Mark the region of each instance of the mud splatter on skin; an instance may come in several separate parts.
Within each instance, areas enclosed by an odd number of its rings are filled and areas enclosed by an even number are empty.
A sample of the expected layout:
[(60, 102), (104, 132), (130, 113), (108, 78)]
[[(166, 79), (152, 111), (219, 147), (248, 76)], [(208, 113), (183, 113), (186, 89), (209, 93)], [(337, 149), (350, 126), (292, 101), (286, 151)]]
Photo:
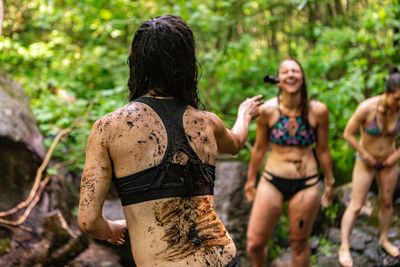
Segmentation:
[(166, 146), (162, 144), (161, 143), (160, 138), (157, 136), (161, 136), (161, 133), (158, 131), (157, 130), (158, 135), (156, 134), (154, 130), (152, 130), (150, 134), (149, 139), (153, 141), (154, 139), (156, 143), (156, 148), (153, 154), (153, 157), (155, 157), (159, 155), (163, 154), (166, 148)]
[(147, 231), (149, 234), (153, 234), (155, 229), (154, 227), (150, 226), (149, 226), (147, 230)]
[(155, 206), (154, 212), (157, 223), (157, 225), (164, 228), (165, 232), (161, 239), (168, 244), (166, 249), (156, 254), (160, 259), (168, 261), (174, 261), (181, 260), (201, 250), (211, 251), (215, 254), (215, 247), (222, 248), (231, 242), (227, 236), (226, 231), (218, 219), (214, 211), (210, 202), (207, 197), (196, 197), (198, 198), (178, 199), (173, 199)]
[(207, 119), (208, 117), (208, 113), (203, 111), (199, 111), (193, 112), (190, 108), (184, 115), (184, 122), (186, 134), (188, 140), (190, 144), (194, 149), (202, 160), (204, 162), (211, 164), (215, 164), (216, 152), (216, 146), (215, 139), (213, 134), (212, 127), (210, 127), (213, 123)]
[(96, 178), (94, 174), (94, 173), (89, 172), (85, 172), (82, 176), (81, 184), (80, 186), (80, 190), (86, 192), (85, 197), (81, 200), (79, 204), (81, 208), (87, 207), (89, 206), (91, 202), (95, 199), (95, 186)]
[[(91, 168), (85, 169), (82, 175), (80, 187), (80, 191), (84, 193), (84, 197), (80, 201), (79, 205), (81, 208), (85, 208), (89, 206), (92, 201), (95, 200), (95, 190), (96, 184), (101, 183), (109, 186), (111, 181), (105, 173), (109, 171), (109, 167), (100, 165), (101, 172), (99, 172), (97, 167), (93, 167)], [(99, 157), (104, 157), (104, 153), (100, 153)]]
[(90, 204), (95, 198), (94, 196), (95, 194), (94, 178), (91, 178), (85, 179), (83, 176), (82, 180), (80, 188), (81, 188), (81, 191), (85, 191), (86, 193), (85, 197), (80, 201), (79, 206), (82, 208), (88, 207)]
[(294, 161), (293, 162), (294, 166), (295, 165), (296, 170), (300, 177), (305, 177), (306, 175), (303, 167), (302, 160), (296, 160)]
[(131, 121), (127, 121), (127, 125), (130, 127), (129, 130), (134, 126), (133, 122)]
[[(99, 120), (97, 124), (96, 129), (101, 134), (103, 131), (104, 130), (110, 126), (112, 118), (112, 114), (111, 116), (110, 114), (106, 116)], [(105, 123), (104, 121), (105, 119)]]
[(99, 133), (102, 133), (103, 129), (102, 127), (103, 121), (102, 122), (101, 118), (97, 124), (96, 130), (97, 129)]
[[(144, 105), (132, 102), (128, 104), (123, 108), (111, 114), (114, 120), (119, 119), (121, 123), (115, 123), (115, 126), (109, 134), (105, 137), (109, 148), (113, 149), (114, 145), (126, 148), (126, 153), (132, 157), (137, 162), (139, 166), (148, 168), (159, 163), (166, 149), (166, 145), (167, 145), (164, 125), (161, 120), (156, 117), (158, 115), (151, 109)], [(125, 140), (134, 133), (135, 135), (134, 142)], [(112, 154), (117, 151), (112, 150)]]

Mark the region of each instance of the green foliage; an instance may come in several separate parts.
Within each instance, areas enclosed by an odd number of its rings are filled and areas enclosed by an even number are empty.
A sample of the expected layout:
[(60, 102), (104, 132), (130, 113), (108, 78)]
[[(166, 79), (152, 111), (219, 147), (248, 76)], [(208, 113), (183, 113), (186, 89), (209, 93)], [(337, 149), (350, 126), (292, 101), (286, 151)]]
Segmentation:
[(268, 249), (268, 260), (272, 260), (276, 258), (280, 255), (281, 255), (285, 252), (285, 248), (284, 248), (280, 246), (273, 240), (269, 240)]
[[(326, 103), (330, 116), (330, 142), (336, 178), (339, 184), (350, 181), (353, 162), (353, 152), (343, 139), (342, 133), (347, 122), (359, 102), (367, 97), (381, 93), (388, 66), (400, 60), (395, 42), (400, 40), (400, 35), (395, 29), (400, 27), (400, 7), (387, 0), (381, 1), (351, 1), (348, 6), (337, 6), (339, 1), (309, 1), (297, 0), (277, 1), (254, 0), (194, 1), (147, 0), (129, 1), (125, 0), (105, 1), (84, 0), (79, 2), (68, 0), (15, 0), (5, 2), (5, 14), (3, 26), (3, 34), (0, 38), (0, 68), (10, 74), (22, 84), (31, 98), (31, 104), (48, 148), (59, 131), (72, 125), (74, 129), (58, 146), (54, 155), (63, 160), (74, 160), (73, 168), (83, 169), (85, 145), (91, 126), (95, 120), (119, 107), (127, 102), (127, 90), (128, 68), (126, 62), (134, 32), (143, 21), (158, 15), (170, 13), (182, 16), (192, 28), (197, 41), (197, 55), (202, 67), (202, 74), (199, 85), (200, 96), (207, 109), (217, 113), (229, 128), (233, 125), (238, 106), (244, 98), (262, 93), (265, 100), (277, 95), (278, 88), (263, 83), (264, 74), (276, 74), (279, 62), (290, 55), (298, 58), (305, 68), (310, 96)], [(254, 144), (256, 126), (254, 122), (250, 127), (249, 144)], [(239, 154), (239, 159), (249, 161), (250, 149), (244, 149)]]
[(328, 240), (322, 237), (320, 237), (319, 241), (319, 245), (318, 250), (320, 254), (324, 255), (329, 256), (331, 255), (330, 250), (331, 252), (331, 247), (337, 246), (336, 245), (332, 243)]
[(9, 238), (2, 238), (4, 239), (0, 239), (0, 256), (5, 254), (9, 252), (11, 249), (11, 239)]
[(332, 251), (336, 251), (338, 250), (338, 246), (325, 238), (321, 236), (319, 236), (318, 251), (318, 253), (311, 256), (312, 266), (313, 267), (318, 267), (318, 257), (319, 255), (323, 255), (328, 256), (328, 257), (332, 255)]
[(321, 207), (321, 209), (324, 215), (324, 217), (328, 219), (331, 226), (332, 225), (333, 225), (336, 219), (339, 209), (339, 204), (337, 203), (333, 204), (332, 204), (325, 208), (326, 207)]

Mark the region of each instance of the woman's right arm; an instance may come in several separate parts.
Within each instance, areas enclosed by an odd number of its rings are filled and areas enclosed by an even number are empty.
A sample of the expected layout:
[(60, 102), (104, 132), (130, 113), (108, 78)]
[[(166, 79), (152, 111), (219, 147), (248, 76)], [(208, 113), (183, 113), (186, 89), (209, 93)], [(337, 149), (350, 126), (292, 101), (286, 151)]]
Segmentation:
[(349, 120), (345, 128), (344, 133), (344, 139), (360, 154), (362, 158), (368, 165), (372, 166), (376, 166), (376, 161), (364, 148), (357, 139), (355, 135), (363, 124), (367, 116), (368, 112), (368, 104), (364, 101), (359, 105), (354, 113)]
[(263, 161), (268, 148), (268, 118), (269, 118), (266, 107), (261, 107), (261, 113), (257, 120), (257, 124), (256, 137), (255, 144), (252, 151), (249, 167), (247, 174), (247, 181), (245, 187), (245, 191), (247, 200), (251, 202), (254, 198), (256, 189), (255, 190), (256, 175)]
[(125, 220), (121, 221), (110, 221), (103, 216), (102, 209), (111, 181), (112, 165), (107, 146), (105, 134), (106, 131), (98, 130), (100, 127), (100, 119), (93, 126), (89, 136), (87, 144), (85, 165), (82, 176), (80, 188), (80, 199), (78, 213), (78, 222), (82, 231), (100, 240), (105, 240), (121, 246), (124, 242), (124, 233), (126, 229), (126, 224)]
[(208, 115), (214, 126), (214, 134), (216, 141), (219, 153), (237, 154), (244, 145), (247, 139), (249, 128), (250, 122), (259, 115), (259, 105), (262, 104), (261, 97), (262, 99), (262, 95), (258, 95), (251, 98), (247, 99), (240, 104), (238, 112), (237, 119), (234, 125), (231, 130), (227, 129), (222, 121), (218, 116), (214, 114), (209, 112)]

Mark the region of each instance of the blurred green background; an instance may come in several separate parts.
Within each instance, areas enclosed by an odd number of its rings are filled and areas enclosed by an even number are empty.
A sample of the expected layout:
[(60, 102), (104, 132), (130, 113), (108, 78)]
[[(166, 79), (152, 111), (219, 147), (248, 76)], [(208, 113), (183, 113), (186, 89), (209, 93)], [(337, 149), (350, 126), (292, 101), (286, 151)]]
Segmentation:
[[(206, 109), (216, 113), (225, 121), (228, 127), (233, 125), (239, 103), (246, 98), (261, 93), (267, 99), (277, 95), (278, 87), (262, 83), (265, 74), (276, 74), (279, 62), (289, 56), (297, 57), (305, 69), (310, 96), (327, 104), (330, 115), (330, 145), (334, 162), (334, 173), (339, 184), (350, 181), (354, 152), (342, 138), (343, 130), (350, 116), (359, 102), (368, 97), (382, 92), (389, 65), (400, 63), (399, 47), (400, 9), (399, 1), (335, 0), (227, 0), (223, 1), (209, 0), (79, 0), (4, 0), (3, 34), (0, 38), (0, 69), (6, 72), (23, 85), (31, 100), (31, 104), (48, 148), (54, 137), (61, 129), (74, 125), (74, 130), (58, 145), (54, 158), (73, 161), (72, 169), (78, 171), (83, 168), (85, 144), (91, 126), (96, 119), (127, 103), (128, 55), (134, 33), (141, 23), (155, 16), (166, 14), (177, 14), (185, 19), (194, 32), (197, 44), (197, 56), (201, 65), (200, 94)], [(249, 160), (250, 152), (249, 145), (237, 157), (244, 162)], [(254, 144), (256, 124), (252, 123), (248, 144)]]

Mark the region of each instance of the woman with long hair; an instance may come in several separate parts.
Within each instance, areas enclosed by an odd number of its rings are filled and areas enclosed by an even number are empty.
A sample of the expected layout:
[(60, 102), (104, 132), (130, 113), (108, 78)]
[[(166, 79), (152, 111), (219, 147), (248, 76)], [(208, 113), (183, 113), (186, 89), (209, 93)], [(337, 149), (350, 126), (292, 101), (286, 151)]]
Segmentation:
[[(212, 113), (197, 109), (199, 102), (197, 91), (198, 74), (193, 33), (184, 20), (176, 16), (168, 15), (151, 19), (142, 24), (136, 32), (129, 57), (130, 76), (128, 84), (130, 92), (130, 103), (96, 121), (88, 139), (85, 165), (82, 177), (78, 221), (82, 230), (98, 239), (104, 239), (118, 245), (124, 244), (123, 233), (128, 228), (133, 257), (137, 266), (239, 266), (234, 243), (213, 209), (213, 192), (216, 160), (218, 152), (236, 154), (246, 142), (250, 122), (258, 115), (258, 109), (262, 95), (245, 100), (239, 107), (237, 120), (231, 131), (226, 129), (220, 118)], [(114, 181), (122, 203), (126, 221), (113, 222), (103, 218), (102, 205), (112, 180)]]
[[(247, 175), (247, 182), (245, 188), (246, 196), (249, 201), (254, 201), (249, 222), (247, 236), (247, 251), (252, 263), (253, 267), (264, 266), (268, 253), (267, 246), (275, 225), (284, 210), (284, 202), (288, 201), (289, 223), (290, 230), (289, 235), (292, 252), (292, 266), (310, 266), (310, 251), (308, 245), (308, 238), (311, 232), (314, 221), (320, 206), (321, 199), (319, 187), (320, 176), (318, 172), (318, 161), (325, 176), (325, 191), (322, 197), (322, 204), (327, 207), (333, 196), (333, 177), (330, 150), (328, 145), (329, 121), (327, 108), (322, 102), (308, 99), (305, 75), (300, 63), (292, 58), (281, 61), (279, 69), (277, 83), (280, 91), (278, 97), (269, 100), (260, 107), (260, 115), (257, 119), (257, 127), (256, 138)], [(255, 189), (256, 175), (270, 146), (270, 152), (266, 161), (261, 178)], [(267, 81), (276, 81), (267, 77)]]
[[(355, 164), (353, 169), (352, 182), (352, 192), (350, 202), (342, 218), (341, 225), (341, 244), (338, 254), (339, 262), (346, 267), (353, 266), (350, 250), (349, 239), (355, 220), (363, 205), (375, 174), (376, 174), (379, 193), (379, 212), (380, 232), (379, 243), (386, 252), (393, 257), (399, 256), (399, 248), (395, 247), (388, 239), (388, 235), (393, 207), (393, 196), (397, 181), (399, 172), (398, 160), (400, 155), (400, 151), (396, 147), (395, 141), (396, 137), (400, 131), (400, 74), (397, 67), (392, 67), (389, 71), (389, 75), (386, 81), (384, 93), (374, 97), (369, 98), (360, 103), (347, 124), (344, 133), (344, 137), (351, 146), (355, 148), (356, 152)], [(361, 133), (359, 142), (356, 137), (356, 133), (360, 130)]]

